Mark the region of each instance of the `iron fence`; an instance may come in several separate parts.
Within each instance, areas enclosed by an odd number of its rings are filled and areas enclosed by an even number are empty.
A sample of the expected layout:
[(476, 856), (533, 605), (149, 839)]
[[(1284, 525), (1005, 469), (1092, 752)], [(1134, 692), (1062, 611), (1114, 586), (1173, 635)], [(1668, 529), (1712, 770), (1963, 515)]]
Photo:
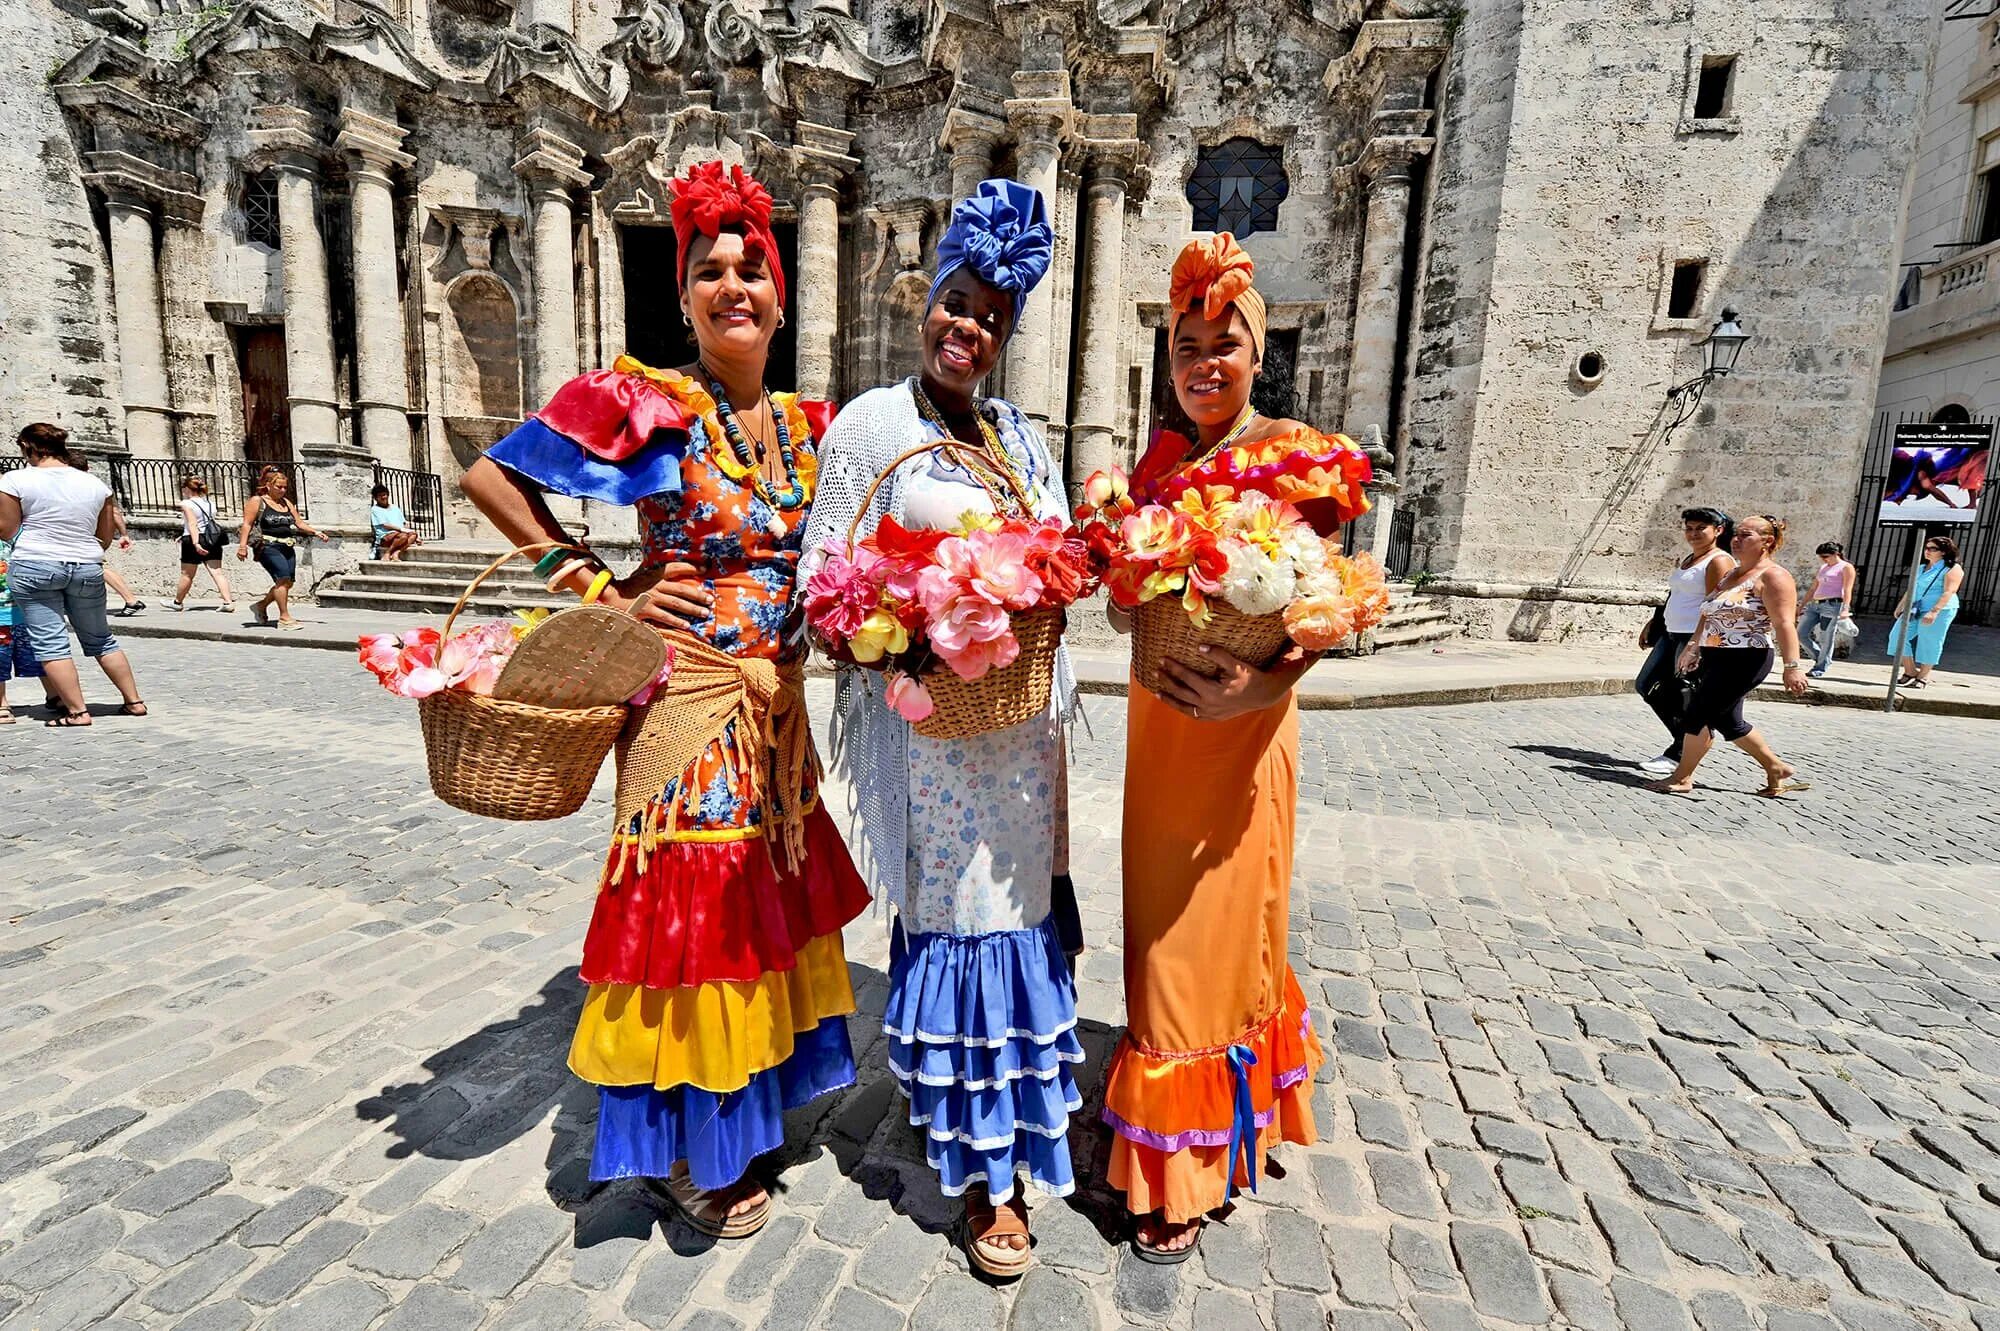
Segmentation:
[[(1975, 523), (1947, 526), (1881, 525), (1876, 518), (1889, 474), (1897, 425), (1926, 422), (1931, 418), (1923, 412), (1905, 412), (1899, 416), (1885, 412), (1879, 417), (1864, 460), (1863, 473), (1855, 496), (1853, 521), (1847, 556), (1858, 568), (1855, 612), (1866, 615), (1890, 615), (1907, 589), (1907, 575), (1921, 532), (1951, 535), (1960, 545), (1960, 562), (1967, 572), (1960, 590), (1960, 620), (1976, 624), (1992, 624), (2000, 591), (2000, 509), (1982, 497)], [(1992, 424), (2000, 417), (1974, 417), (1974, 424)]]
[(434, 473), (389, 467), (377, 463), (374, 468), (374, 484), (389, 488), (392, 503), (401, 508), (412, 530), (427, 540), (443, 540), (446, 534), (443, 490), (441, 477)]
[(290, 462), (262, 463), (237, 460), (186, 460), (115, 458), (110, 460), (111, 488), (121, 508), (127, 514), (179, 515), (182, 481), (190, 476), (201, 480), (225, 525), (234, 522), (256, 490), (259, 475), (267, 466), (287, 476), (291, 501), (303, 515), (309, 510), (303, 467)]

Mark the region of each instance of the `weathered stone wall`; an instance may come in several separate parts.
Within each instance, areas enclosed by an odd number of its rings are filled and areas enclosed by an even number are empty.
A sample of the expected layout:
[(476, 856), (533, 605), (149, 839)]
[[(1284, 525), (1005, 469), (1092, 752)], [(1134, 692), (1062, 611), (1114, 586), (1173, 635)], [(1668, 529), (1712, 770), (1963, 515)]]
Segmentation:
[[(1845, 531), (1893, 283), (1896, 231), (1936, 24), (1922, 0), (1800, 0), (1752, 6), (1655, 0), (1526, 0), (1520, 6), (1511, 100), (1503, 132), (1482, 60), (1516, 28), (1515, 5), (1472, 5), (1455, 51), (1445, 128), (1446, 158), (1423, 321), (1406, 478), (1418, 517), (1412, 566), (1451, 581), (1589, 589), (1653, 587), (1677, 545), (1677, 510), (1694, 502), (1787, 515), (1803, 540)], [(1700, 415), (1663, 446), (1659, 430), (1666, 390), (1700, 366), (1694, 345), (1726, 303), (1739, 309), (1754, 336), (1735, 378), (1714, 386)], [(1689, 76), (1705, 54), (1738, 54), (1733, 125), (1685, 126)], [(1707, 258), (1709, 271), (1695, 318), (1667, 321), (1661, 290), (1675, 258)], [(1526, 601), (1504, 628), (1526, 638), (1564, 630), (1561, 603)], [(1595, 388), (1577, 382), (1571, 366), (1587, 350), (1602, 354), (1609, 371)], [(1497, 191), (1479, 189), (1497, 154), (1505, 154)]]
[(88, 24), (47, 0), (10, 0), (0, 11), (0, 200), (0, 324), (0, 440), (10, 449), (13, 435), (30, 420), (54, 420), (94, 451), (124, 447), (121, 390), (109, 315), (110, 292), (103, 239), (90, 211), (78, 152), (49, 88), (51, 72), (94, 35)]

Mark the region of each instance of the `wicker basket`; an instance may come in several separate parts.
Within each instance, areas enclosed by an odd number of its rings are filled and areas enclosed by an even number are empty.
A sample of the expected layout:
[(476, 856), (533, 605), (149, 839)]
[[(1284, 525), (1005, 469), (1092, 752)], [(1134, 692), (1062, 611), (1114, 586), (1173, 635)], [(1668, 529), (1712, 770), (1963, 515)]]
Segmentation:
[(1162, 662), (1172, 660), (1201, 675), (1213, 678), (1218, 672), (1197, 649), (1203, 646), (1219, 647), (1254, 667), (1265, 668), (1284, 652), (1290, 641), (1280, 612), (1248, 617), (1217, 599), (1209, 602), (1211, 614), (1207, 627), (1197, 627), (1177, 597), (1162, 595), (1139, 606), (1132, 614), (1134, 627), (1133, 670), (1140, 684), (1157, 694), (1163, 690)]
[[(419, 700), (419, 714), (433, 793), (450, 806), (477, 815), (512, 821), (550, 820), (567, 816), (584, 805), (600, 768), (626, 722), (628, 710), (624, 705), (554, 708), (448, 689)], [(456, 618), (480, 583), (509, 559), (553, 547), (555, 542), (522, 547), (494, 561), (464, 590), (441, 632), (448, 640)]]
[(1049, 609), (1024, 612), (1013, 616), (1012, 629), (1021, 646), (1016, 661), (968, 682), (945, 668), (930, 675), (924, 681), (935, 709), (927, 719), (912, 725), (917, 734), (934, 740), (962, 739), (1020, 724), (1044, 712), (1049, 703), (1054, 665), (1060, 638), (1061, 610)]

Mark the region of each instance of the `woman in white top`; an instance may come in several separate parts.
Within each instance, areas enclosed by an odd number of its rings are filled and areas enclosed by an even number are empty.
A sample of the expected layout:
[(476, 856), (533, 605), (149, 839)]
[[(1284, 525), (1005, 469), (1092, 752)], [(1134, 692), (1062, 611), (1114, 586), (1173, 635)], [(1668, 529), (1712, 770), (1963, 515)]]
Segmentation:
[(183, 611), (194, 582), (197, 566), (205, 566), (222, 600), (222, 610), (234, 611), (233, 595), (222, 570), (222, 552), (228, 540), (205, 482), (191, 474), (182, 480), (180, 509), (183, 520), (183, 532), (180, 544), (180, 568), (174, 603), (175, 611)]
[(1663, 753), (1640, 764), (1643, 771), (1655, 775), (1671, 774), (1679, 765), (1683, 750), (1682, 719), (1683, 691), (1674, 665), (1698, 625), (1702, 603), (1736, 566), (1726, 551), (1733, 524), (1725, 511), (1710, 507), (1696, 507), (1683, 511), (1683, 536), (1691, 550), (1669, 576), (1667, 601), (1642, 630), (1639, 645), (1652, 649), (1634, 683), (1637, 690), (1668, 729), (1672, 741)]
[(46, 723), (53, 728), (91, 725), (70, 648), (69, 631), (73, 627), (86, 656), (94, 657), (122, 697), (121, 713), (143, 717), (147, 710), (137, 691), (130, 664), (107, 624), (103, 555), (117, 531), (110, 489), (95, 477), (71, 466), (66, 430), (40, 422), (22, 430), (18, 444), (29, 465), (0, 475), (0, 538), (13, 542), (10, 577), (13, 598), (21, 609), (29, 644), (61, 702), (63, 713)]

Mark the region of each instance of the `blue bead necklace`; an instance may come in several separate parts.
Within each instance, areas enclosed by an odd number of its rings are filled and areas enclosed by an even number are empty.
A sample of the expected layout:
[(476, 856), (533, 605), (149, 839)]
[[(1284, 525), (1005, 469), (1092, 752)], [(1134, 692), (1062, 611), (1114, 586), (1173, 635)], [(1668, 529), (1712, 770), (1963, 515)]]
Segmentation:
[(765, 475), (760, 459), (753, 454), (748, 441), (725, 391), (704, 364), (701, 368), (727, 441), (739, 465), (749, 474), (754, 492), (780, 511), (792, 511), (804, 506), (806, 495), (797, 468), (795, 452), (783, 412), (773, 407), (771, 415), (777, 432), (778, 446), (786, 478), (785, 489), (781, 492), (774, 490)]

